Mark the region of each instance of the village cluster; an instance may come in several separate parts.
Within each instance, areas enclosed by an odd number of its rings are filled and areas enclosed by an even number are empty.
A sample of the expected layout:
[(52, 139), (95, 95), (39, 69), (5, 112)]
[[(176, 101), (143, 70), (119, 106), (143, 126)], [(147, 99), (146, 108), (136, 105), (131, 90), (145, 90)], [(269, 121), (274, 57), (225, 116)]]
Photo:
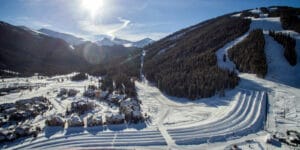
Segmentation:
[(5, 103), (0, 105), (0, 124), (1, 128), (0, 133), (0, 141), (10, 141), (20, 137), (33, 135), (32, 136), (36, 137), (39, 132), (41, 131), (41, 127), (37, 126), (33, 126), (25, 121), (32, 119), (39, 115), (42, 115), (47, 111), (52, 108), (52, 106), (47, 98), (43, 97), (32, 97), (34, 98), (20, 100), (14, 103)]
[[(125, 94), (117, 90), (110, 91), (100, 90), (101, 80), (92, 79), (95, 80), (94, 84), (91, 83), (83, 88), (85, 89), (58, 87), (54, 90), (53, 89), (38, 97), (34, 97), (27, 99), (22, 99), (18, 100), (14, 103), (4, 103), (0, 104), (0, 142), (7, 141), (11, 141), (21, 137), (28, 137), (32, 136), (35, 137), (47, 127), (59, 126), (66, 129), (73, 127), (83, 127), (104, 126), (127, 123), (127, 124), (143, 122), (148, 117), (147, 114), (143, 114), (140, 105), (140, 101), (134, 97), (129, 97)], [(67, 103), (65, 110), (59, 110), (51, 103), (54, 99), (60, 103), (68, 102)], [(63, 77), (61, 78), (55, 79), (55, 82), (81, 82), (79, 81), (75, 81), (70, 78)], [(31, 121), (36, 119), (37, 116), (43, 118), (43, 123), (35, 124)]]
[[(125, 94), (121, 94), (114, 90), (111, 94), (107, 91), (102, 91), (94, 85), (89, 85), (83, 93), (83, 97), (72, 102), (66, 111), (65, 115), (61, 114), (53, 115), (46, 120), (46, 124), (49, 126), (65, 126), (67, 122), (68, 126), (84, 126), (84, 118), (88, 119), (86, 120), (86, 126), (109, 125), (110, 124), (121, 124), (125, 122), (130, 123), (137, 123), (144, 120), (145, 116), (141, 113), (140, 104), (137, 99), (128, 97), (127, 98)], [(78, 92), (74, 89), (69, 89), (61, 88), (57, 96), (62, 99), (66, 99), (68, 97), (72, 97), (76, 96)], [(112, 107), (118, 107), (119, 111), (116, 113), (107, 113), (105, 115), (96, 111), (102, 108), (99, 102), (105, 103)], [(86, 116), (90, 111), (94, 115), (90, 115)]]

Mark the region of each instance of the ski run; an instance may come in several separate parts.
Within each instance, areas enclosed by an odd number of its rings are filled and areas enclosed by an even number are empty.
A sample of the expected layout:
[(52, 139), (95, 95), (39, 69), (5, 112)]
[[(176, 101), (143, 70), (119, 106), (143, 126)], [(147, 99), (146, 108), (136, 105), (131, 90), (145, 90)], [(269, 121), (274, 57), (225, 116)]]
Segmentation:
[[(264, 31), (266, 43), (265, 49), (268, 65), (268, 73), (265, 79), (257, 78), (254, 74), (238, 73), (241, 79), (240, 83), (235, 89), (226, 91), (224, 98), (217, 95), (213, 97), (191, 101), (187, 99), (167, 96), (145, 79), (142, 68), (141, 73), (142, 81), (135, 83), (138, 94), (138, 97), (141, 101), (142, 112), (147, 113), (151, 118), (144, 123), (135, 124), (107, 125), (95, 127), (46, 127), (44, 132), (38, 135), (36, 139), (29, 138), (24, 140), (18, 140), (2, 147), (9, 149), (85, 149), (101, 148), (144, 149), (230, 149), (233, 144), (237, 145), (243, 149), (290, 149), (291, 147), (284, 145), (278, 147), (265, 143), (266, 136), (279, 132), (284, 132), (288, 129), (299, 130), (300, 116), (300, 89), (300, 63), (298, 62), (296, 66), (291, 67), (283, 56), (283, 47), (275, 41), (268, 34), (268, 30), (274, 30), (278, 32), (288, 33), (296, 39), (296, 48), (298, 55), (298, 60), (300, 60), (300, 35), (295, 32), (282, 29), (279, 18), (251, 18), (252, 22), (249, 30), (260, 29)], [(55, 89), (55, 87), (76, 87), (81, 90), (92, 81), (87, 81), (79, 83), (57, 83), (47, 80), (41, 81), (32, 77), (26, 79), (33, 83), (44, 83), (48, 85), (31, 93), (4, 95), (1, 103), (15, 102), (16, 99), (23, 98), (29, 98), (34, 96), (45, 95), (47, 91)], [(227, 44), (216, 52), (219, 67), (237, 71), (233, 62), (229, 61), (223, 62), (223, 55), (227, 55), (227, 50), (247, 37), (249, 31), (242, 36)], [(49, 98), (56, 112), (47, 112), (51, 114), (59, 112), (63, 113), (69, 103), (60, 102), (54, 98)], [(7, 84), (12, 83), (21, 80), (15, 78), (6, 80)], [(141, 67), (143, 67), (143, 61), (147, 51), (143, 51), (141, 58), (142, 62)], [(43, 124), (43, 117), (38, 123)], [(237, 14), (231, 17), (240, 16)], [(110, 108), (104, 108), (105, 111)]]

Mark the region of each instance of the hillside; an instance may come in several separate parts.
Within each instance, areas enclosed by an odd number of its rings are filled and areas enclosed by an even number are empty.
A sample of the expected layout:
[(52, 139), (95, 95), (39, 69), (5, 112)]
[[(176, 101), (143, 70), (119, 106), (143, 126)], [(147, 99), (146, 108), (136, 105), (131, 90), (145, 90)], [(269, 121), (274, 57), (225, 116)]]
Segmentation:
[(66, 42), (60, 39), (50, 37), (46, 35), (42, 34), (26, 29), (8, 24), (4, 22), (0, 22), (0, 47), (1, 51), (0, 56), (0, 69), (6, 69), (11, 70), (27, 74), (27, 73), (31, 74), (36, 72), (39, 73), (49, 74), (64, 73), (77, 70), (86, 65), (87, 65), (87, 62), (75, 54)]
[[(226, 15), (212, 19), (184, 29), (166, 37), (144, 48), (146, 52), (144, 67), (144, 72), (147, 79), (156, 84), (159, 89), (169, 95), (180, 97), (187, 97), (193, 99), (212, 96), (227, 89), (233, 88), (238, 85), (239, 79), (237, 76), (236, 71), (256, 73), (259, 77), (264, 77), (267, 73), (266, 57), (264, 51), (264, 40), (263, 31), (252, 33), (245, 39), (249, 32), (255, 29), (268, 30), (275, 29), (279, 24), (266, 21), (259, 22), (254, 20), (261, 18), (271, 18), (278, 17), (282, 23), (284, 28), (298, 30), (299, 21), (299, 17), (292, 17), (299, 15), (299, 9), (287, 7), (276, 7), (276, 9), (268, 8), (264, 8), (253, 10), (247, 10)], [(228, 43), (238, 38), (242, 38), (235, 42), (243, 41), (229, 50), (229, 58), (227, 52), (230, 47), (226, 48), (226, 53), (216, 53), (218, 51)], [(232, 63), (226, 67), (220, 67), (220, 59), (225, 64)], [(288, 56), (295, 58), (298, 56)], [(236, 69), (234, 64), (237, 65)]]
[(242, 41), (234, 46), (228, 50), (228, 55), (230, 59), (231, 60), (235, 63), (238, 70), (242, 72), (254, 73), (258, 75), (259, 77), (263, 77), (266, 75), (267, 71), (267, 67), (266, 56), (264, 51), (265, 45), (265, 41), (263, 31), (259, 29), (258, 29), (251, 31), (247, 37)]
[(135, 41), (124, 40), (126, 39), (115, 38), (109, 37), (105, 37), (100, 40), (95, 41), (96, 44), (100, 46), (117, 46), (134, 47), (141, 48), (150, 44), (154, 42), (155, 41), (149, 38), (145, 38), (134, 42)]
[(205, 22), (201, 24), (191, 27), (167, 37), (145, 48), (147, 52), (145, 60), (145, 75), (148, 80), (155, 82), (160, 89), (168, 94), (175, 96), (192, 98), (192, 99), (204, 97), (209, 97), (215, 95), (217, 90), (219, 91), (235, 87), (238, 83), (239, 79), (235, 73), (230, 71), (220, 69), (217, 64), (217, 60), (215, 54), (217, 50), (227, 43), (240, 36), (249, 30), (250, 20), (238, 18), (233, 18), (228, 15), (226, 15)]
[[(223, 15), (180, 30), (143, 48), (128, 47), (121, 45), (100, 46), (96, 43), (86, 42), (71, 46), (66, 42), (58, 38), (54, 38), (25, 27), (17, 27), (4, 23), (0, 23), (0, 65), (0, 74), (2, 78), (0, 82), (0, 149), (192, 149), (221, 149), (225, 150), (238, 149), (273, 150), (282, 149), (287, 150), (298, 149), (300, 142), (300, 62), (300, 43), (299, 22), (300, 8), (275, 7), (256, 8)], [(11, 77), (6, 75), (18, 76), (25, 73), (31, 74), (26, 77)], [(32, 75), (36, 70), (47, 76)], [(77, 70), (82, 73), (72, 72)], [(52, 51), (56, 55), (50, 55)]]
[(72, 45), (76, 45), (81, 44), (86, 41), (82, 38), (77, 37), (73, 35), (64, 33), (57, 32), (49, 29), (41, 28), (43, 29), (39, 29), (38, 31), (52, 37), (59, 38), (64, 40), (68, 43)]
[(120, 45), (108, 46), (99, 46), (91, 42), (84, 42), (80, 44), (72, 46), (61, 38), (57, 38), (35, 31), (23, 26), (22, 27), (14, 26), (4, 22), (0, 22), (0, 47), (1, 51), (0, 56), (0, 72), (3, 77), (10, 74), (1, 70), (7, 70), (19, 72), (18, 76), (31, 75), (35, 73), (38, 73), (46, 75), (63, 74), (76, 71), (91, 72), (99, 72), (108, 66), (112, 68), (116, 67), (121, 62), (125, 61), (136, 48), (126, 47)]

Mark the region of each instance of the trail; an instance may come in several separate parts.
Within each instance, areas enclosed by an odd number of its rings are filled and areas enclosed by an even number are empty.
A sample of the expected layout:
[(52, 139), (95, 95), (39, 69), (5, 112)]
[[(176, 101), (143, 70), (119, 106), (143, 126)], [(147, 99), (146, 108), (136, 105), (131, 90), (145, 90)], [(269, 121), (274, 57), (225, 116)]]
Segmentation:
[[(171, 147), (175, 147), (175, 143), (172, 138), (168, 133), (166, 129), (163, 124), (164, 121), (168, 115), (170, 111), (170, 110), (169, 106), (164, 103), (166, 102), (161, 99), (156, 97), (157, 96), (151, 95), (154, 96), (156, 100), (160, 103), (162, 109), (160, 115), (159, 113), (159, 117), (157, 125), (158, 128), (165, 140), (168, 146), (168, 149), (171, 149)], [(141, 66), (140, 73), (141, 79), (144, 84), (145, 84), (149, 83), (147, 82), (145, 77), (143, 73), (144, 60), (145, 54), (146, 56), (146, 52), (144, 49), (141, 56)]]

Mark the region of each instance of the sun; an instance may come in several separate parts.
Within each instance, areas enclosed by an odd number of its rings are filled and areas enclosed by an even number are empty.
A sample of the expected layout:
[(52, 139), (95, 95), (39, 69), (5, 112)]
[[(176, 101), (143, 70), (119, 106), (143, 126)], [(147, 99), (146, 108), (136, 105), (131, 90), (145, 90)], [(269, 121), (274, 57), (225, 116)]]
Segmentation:
[(87, 11), (92, 16), (90, 17), (95, 17), (99, 12), (102, 7), (103, 9), (104, 2), (103, 4), (103, 0), (81, 0), (81, 7)]

